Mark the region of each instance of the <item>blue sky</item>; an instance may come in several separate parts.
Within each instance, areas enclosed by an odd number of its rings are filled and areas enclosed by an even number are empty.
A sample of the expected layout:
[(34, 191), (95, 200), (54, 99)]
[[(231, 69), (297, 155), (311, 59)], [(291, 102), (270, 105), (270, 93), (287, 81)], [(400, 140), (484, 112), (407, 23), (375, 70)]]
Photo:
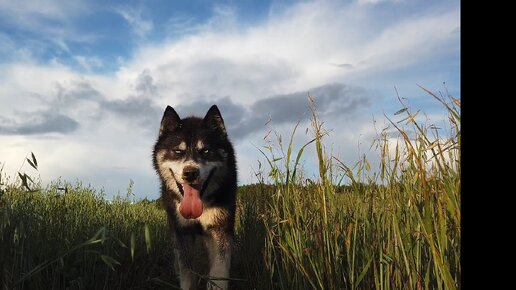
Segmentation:
[[(182, 117), (191, 114), (203, 115), (212, 103), (219, 105), (238, 155), (240, 183), (251, 183), (261, 155), (256, 148), (265, 145), (264, 137), (271, 127), (287, 137), (299, 120), (302, 131), (309, 125), (306, 97), (309, 92), (313, 95), (320, 114), (331, 133), (327, 139), (328, 149), (351, 165), (367, 150), (375, 135), (373, 118), (385, 125), (383, 114), (390, 116), (400, 108), (394, 88), (414, 107), (425, 112), (430, 122), (440, 122), (444, 114), (439, 105), (419, 88), (419, 84), (435, 92), (447, 90), (453, 97), (460, 98), (460, 1), (378, 0), (332, 1), (103, 1), (0, 0), (0, 149), (0, 163), (4, 174), (13, 179), (27, 154), (34, 152), (40, 162), (39, 175), (44, 184), (58, 178), (71, 181), (79, 180), (110, 195), (125, 191), (130, 179), (134, 181), (134, 191), (137, 197), (158, 198), (158, 181), (152, 169), (150, 156), (163, 110), (168, 105), (174, 106)], [(305, 162), (308, 175), (312, 174), (313, 158), (307, 153)], [(310, 137), (300, 132), (295, 145), (299, 146)], [(32, 171), (26, 165), (21, 170)]]

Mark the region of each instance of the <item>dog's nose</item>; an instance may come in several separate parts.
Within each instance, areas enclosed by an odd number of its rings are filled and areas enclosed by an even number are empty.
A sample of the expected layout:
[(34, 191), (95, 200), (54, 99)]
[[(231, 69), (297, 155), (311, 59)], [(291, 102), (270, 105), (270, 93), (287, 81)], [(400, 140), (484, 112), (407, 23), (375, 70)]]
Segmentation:
[(198, 178), (200, 173), (198, 168), (194, 167), (185, 167), (183, 170), (183, 179), (188, 182), (194, 182)]

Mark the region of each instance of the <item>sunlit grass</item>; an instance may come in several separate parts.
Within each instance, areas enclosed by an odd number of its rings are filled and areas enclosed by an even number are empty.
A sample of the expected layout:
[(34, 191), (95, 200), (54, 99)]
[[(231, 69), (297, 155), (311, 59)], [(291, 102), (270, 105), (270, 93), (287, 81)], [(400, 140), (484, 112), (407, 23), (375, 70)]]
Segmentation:
[[(269, 167), (266, 171), (267, 178), (275, 187), (269, 194), (264, 219), (266, 235), (264, 257), (271, 283), (278, 289), (460, 289), (460, 102), (452, 97), (447, 100), (426, 91), (441, 103), (449, 115), (449, 137), (443, 138), (435, 126), (418, 123), (414, 113), (400, 101), (403, 107), (398, 113), (406, 116), (398, 122), (387, 119), (402, 137), (393, 144), (387, 130), (383, 130), (373, 145), (380, 153), (380, 167), (374, 175), (368, 160), (364, 158), (352, 168), (333, 156), (329, 156), (323, 144), (326, 133), (311, 104), (313, 140), (305, 145), (313, 144), (319, 167), (319, 179), (308, 184), (297, 176), (299, 161), (307, 147), (303, 146), (296, 153), (292, 147), (294, 133), (285, 149), (279, 137), (277, 143), (280, 149), (267, 145), (262, 151)], [(351, 182), (344, 193), (334, 182), (343, 173)], [(415, 132), (410, 139), (406, 130)]]

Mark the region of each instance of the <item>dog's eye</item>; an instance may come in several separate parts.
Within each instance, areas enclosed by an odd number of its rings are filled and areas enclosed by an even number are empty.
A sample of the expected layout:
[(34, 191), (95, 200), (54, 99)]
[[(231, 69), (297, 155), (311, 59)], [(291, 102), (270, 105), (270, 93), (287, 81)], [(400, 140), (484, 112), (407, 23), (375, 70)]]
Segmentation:
[(174, 150), (174, 153), (178, 155), (182, 155), (184, 152), (184, 150), (181, 150), (178, 149)]
[(203, 154), (208, 154), (210, 151), (210, 149), (206, 148), (203, 149), (199, 151)]

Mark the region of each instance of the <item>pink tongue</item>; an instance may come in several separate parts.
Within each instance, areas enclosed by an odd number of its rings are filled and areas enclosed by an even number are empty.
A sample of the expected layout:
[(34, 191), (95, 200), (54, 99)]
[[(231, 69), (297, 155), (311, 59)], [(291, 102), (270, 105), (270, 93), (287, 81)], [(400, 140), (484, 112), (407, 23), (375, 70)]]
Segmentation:
[(183, 190), (184, 194), (182, 202), (180, 204), (179, 210), (182, 216), (187, 219), (194, 219), (200, 217), (203, 211), (203, 207), (202, 202), (200, 198), (200, 191), (188, 184), (183, 184)]

